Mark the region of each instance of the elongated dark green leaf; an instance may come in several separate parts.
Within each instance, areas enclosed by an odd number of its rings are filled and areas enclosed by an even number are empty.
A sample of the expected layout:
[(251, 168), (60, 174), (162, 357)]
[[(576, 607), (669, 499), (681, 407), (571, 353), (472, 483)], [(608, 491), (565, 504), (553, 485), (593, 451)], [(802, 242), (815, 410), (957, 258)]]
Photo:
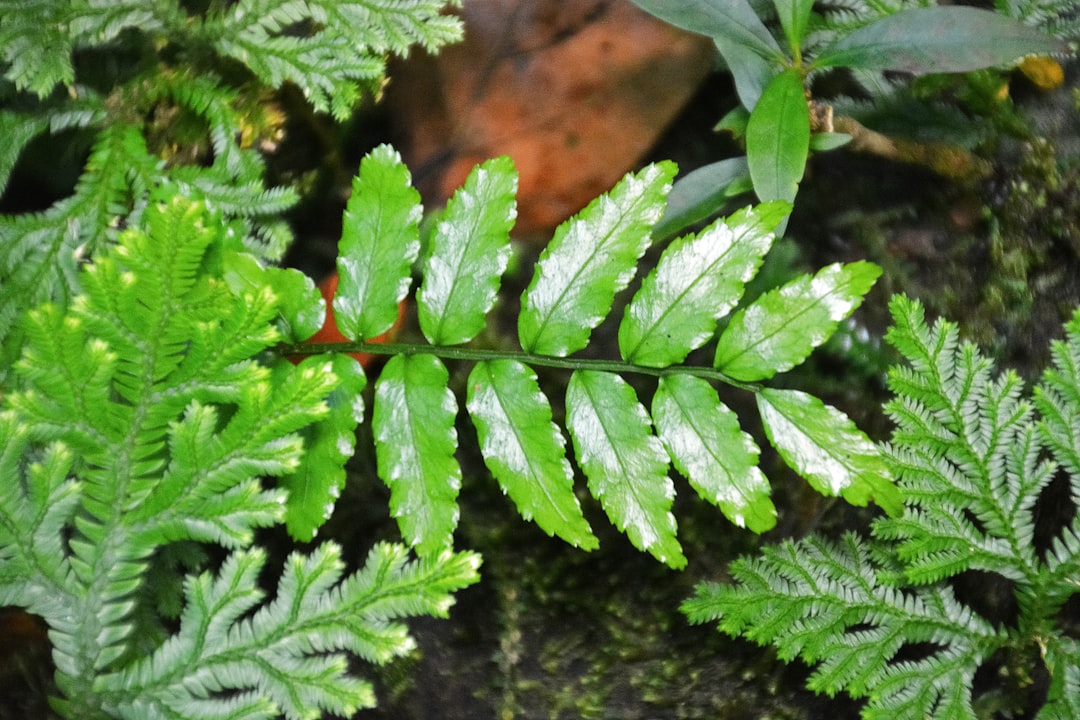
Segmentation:
[(553, 421), (550, 405), (538, 386), (536, 375), (527, 367), (511, 359), (477, 363), (469, 378), (467, 406), (476, 429), (486, 465), (526, 519), (532, 519), (549, 534), (557, 535), (571, 544), (589, 550), (596, 548), (599, 544), (583, 515), (573, 488), (573, 470), (565, 455), (565, 440)]
[(717, 39), (714, 43), (730, 72), (734, 81), (737, 95), (742, 105), (748, 110), (754, 110), (769, 82), (782, 70), (783, 66), (781, 62), (762, 58), (761, 55), (746, 46)]
[(705, 500), (719, 507), (726, 517), (740, 527), (747, 527), (758, 534), (776, 526), (776, 510), (769, 497), (769, 484), (757, 464), (759, 450), (752, 438), (741, 429), (737, 416), (720, 402), (714, 389), (705, 380), (685, 375), (671, 375), (662, 377), (653, 399), (652, 415), (659, 437), (676, 467)]
[(572, 374), (566, 393), (566, 422), (572, 437), (578, 463), (588, 479), (590, 491), (600, 502), (608, 516), (620, 530), (625, 532), (636, 547), (649, 552), (660, 561), (675, 569), (684, 568), (686, 561), (676, 536), (676, 522), (671, 510), (675, 488), (667, 473), (669, 461), (662, 445), (652, 432), (649, 419), (631, 387), (618, 375), (602, 372), (578, 370)]
[(666, 238), (692, 225), (718, 214), (734, 196), (747, 190), (750, 182), (748, 166), (744, 157), (723, 160), (701, 167), (678, 179), (674, 184), (663, 216), (653, 229), (653, 235), (658, 239)]
[(616, 293), (625, 287), (633, 276), (638, 260), (651, 242), (649, 230), (660, 217), (677, 166), (663, 161), (628, 175), (607, 194), (600, 196), (574, 217), (561, 225), (538, 261), (533, 279), (522, 297), (522, 310), (519, 317), (519, 339), (527, 352), (558, 356), (564, 356), (585, 347), (592, 329), (609, 313)]
[(749, 306), (736, 313), (719, 339), (714, 366), (734, 379), (749, 382), (763, 380), (798, 365), (817, 347), (830, 337), (840, 323), (856, 309), (881, 273), (880, 268), (872, 263), (861, 261), (845, 265), (837, 263), (823, 268), (814, 276), (803, 276), (777, 289), (765, 293)]
[(651, 14), (673, 25), (689, 31), (740, 45), (753, 50), (763, 58), (774, 59), (778, 62), (784, 57), (778, 44), (747, 0), (682, 0), (675, 2), (668, 0), (631, 0), (637, 5)]
[(707, 342), (716, 333), (716, 322), (733, 308), (742, 294), (745, 282), (754, 276), (773, 240), (772, 230), (788, 215), (791, 206), (786, 203), (777, 202), (741, 210), (729, 218), (719, 220), (698, 235), (680, 238), (668, 246), (653, 272), (648, 275), (627, 309), (619, 330), (619, 346), (624, 359), (635, 364), (662, 367), (681, 362), (689, 352)]
[(428, 355), (395, 355), (383, 368), (376, 384), (372, 423), (379, 474), (391, 489), (391, 514), (397, 518), (403, 537), (422, 555), (430, 555), (450, 546), (459, 515), (456, 499), (461, 483), (461, 470), (453, 454), (458, 443), (454, 424), (457, 408), (454, 396), (447, 387), (448, 375), (446, 368), (438, 358)]
[(757, 393), (757, 403), (767, 436), (788, 465), (809, 481), (818, 492), (830, 496), (840, 496), (853, 505), (864, 506), (871, 500), (893, 517), (903, 513), (902, 499), (876, 446), (847, 416), (816, 398), (800, 391), (767, 388)]
[(352, 340), (377, 337), (388, 330), (398, 319), (398, 304), (408, 293), (411, 282), (411, 266), (419, 252), (419, 224), (422, 214), (419, 194), (411, 185), (411, 175), (397, 152), (387, 145), (381, 145), (370, 152), (362, 161), (345, 211), (337, 263), (339, 282), (334, 304), (337, 325), (344, 336)]
[(494, 303), (502, 274), (506, 268), (510, 251), (509, 234), (516, 216), (517, 175), (511, 159), (506, 156), (490, 160), (473, 169), (465, 183), (450, 200), (431, 238), (429, 252), (424, 264), (423, 283), (417, 295), (418, 319), (425, 337), (433, 344), (443, 345), (467, 342), (483, 329), (486, 315)]
[(366, 378), (360, 364), (347, 355), (332, 354), (305, 358), (301, 366), (325, 364), (324, 372), (331, 372), (339, 378), (339, 384), (326, 400), (330, 410), (325, 418), (303, 430), (304, 452), (300, 465), (296, 471), (279, 479), (277, 483), (288, 491), (285, 513), (286, 527), (291, 537), (301, 542), (309, 542), (314, 538), (319, 527), (328, 519), (345, 484), (345, 462), (353, 455), (356, 426), (363, 421), (364, 408), (361, 394), (366, 384)]
[(751, 113), (746, 131), (747, 162), (755, 191), (761, 201), (780, 200), (793, 201), (797, 193), (798, 185), (804, 173), (810, 138), (809, 110), (804, 91), (802, 78), (798, 70), (791, 68), (780, 73), (769, 82)]
[(814, 67), (852, 67), (869, 70), (897, 70), (918, 73), (964, 72), (1006, 64), (1030, 54), (1058, 54), (1067, 51), (1065, 44), (1034, 28), (995, 12), (960, 6), (944, 6), (905, 10), (878, 20), (842, 37), (819, 53), (814, 62)]
[(793, 54), (801, 53), (802, 43), (805, 38), (811, 10), (814, 0), (773, 0), (779, 18), (791, 50)]

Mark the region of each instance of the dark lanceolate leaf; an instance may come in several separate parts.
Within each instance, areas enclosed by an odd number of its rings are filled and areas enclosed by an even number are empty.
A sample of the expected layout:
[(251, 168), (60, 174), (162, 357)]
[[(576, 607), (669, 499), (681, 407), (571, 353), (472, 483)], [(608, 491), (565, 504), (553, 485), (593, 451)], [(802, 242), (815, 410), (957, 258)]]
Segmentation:
[(899, 515), (903, 510), (900, 493), (894, 484), (884, 460), (874, 443), (861, 432), (847, 416), (816, 398), (800, 391), (766, 388), (757, 393), (757, 403), (767, 436), (789, 466), (809, 481), (818, 492), (828, 496), (841, 496), (853, 505), (864, 506), (871, 500), (891, 515)]
[(1009, 63), (1029, 54), (1058, 54), (1067, 51), (1065, 44), (1032, 27), (1024, 25), (999, 13), (968, 7), (953, 6), (911, 9), (895, 13), (847, 34), (822, 51), (815, 60), (814, 67), (854, 67), (870, 70), (896, 70), (917, 73), (965, 72)]
[(715, 358), (715, 366), (727, 375), (740, 381), (751, 382), (769, 378), (802, 362), (816, 348), (829, 338), (842, 320), (857, 308), (882, 271), (878, 266), (861, 261), (845, 265), (835, 264), (822, 269), (813, 277), (803, 276), (778, 289), (765, 293), (752, 304), (736, 313), (720, 338)]
[(804, 172), (810, 139), (809, 109), (805, 95), (802, 76), (797, 69), (791, 68), (776, 75), (768, 84), (751, 112), (746, 131), (747, 160), (755, 191), (761, 201), (780, 200), (793, 201)]
[(778, 44), (747, 0), (684, 0), (680, 2), (671, 2), (667, 0), (632, 0), (636, 5), (666, 22), (689, 31), (743, 46), (752, 50), (764, 58), (775, 59), (778, 63), (783, 57)]
[(772, 230), (787, 216), (790, 205), (778, 202), (742, 210), (726, 219), (719, 220), (696, 236), (686, 236), (675, 241), (666, 249), (653, 272), (648, 275), (627, 309), (619, 330), (620, 350), (624, 359), (635, 364), (662, 367), (681, 362), (690, 351), (699, 347), (715, 334), (717, 320), (728, 313), (742, 295), (744, 284), (754, 276), (773, 240)]
[(592, 330), (609, 312), (616, 293), (627, 285), (634, 274), (638, 260), (652, 241), (648, 230), (660, 219), (676, 168), (673, 163), (663, 162), (626, 176), (608, 194), (600, 196), (573, 218), (559, 226), (551, 242), (539, 258), (532, 281), (522, 297), (518, 328), (521, 345), (527, 352), (564, 357), (584, 347)]
[(667, 474), (669, 462), (663, 447), (651, 430), (649, 419), (631, 387), (619, 375), (593, 371), (577, 371), (571, 376), (566, 395), (566, 422), (572, 436), (578, 463), (587, 477), (591, 494), (598, 499), (608, 515), (618, 528), (626, 533), (635, 546), (650, 553), (662, 562), (676, 569), (685, 567), (686, 561), (676, 537), (676, 522), (671, 510), (674, 494), (673, 484)]
[(426, 338), (435, 345), (455, 344), (469, 341), (484, 328), (484, 316), (494, 304), (501, 276), (507, 265), (510, 250), (509, 234), (516, 217), (517, 176), (511, 158), (505, 157), (490, 160), (474, 168), (465, 183), (450, 200), (431, 238), (429, 251), (424, 264), (423, 283), (417, 295), (418, 320)]
[(397, 356), (391, 358), (381, 372), (376, 384), (372, 423), (379, 474), (391, 489), (390, 511), (398, 520), (403, 537), (422, 555), (430, 555), (450, 546), (459, 515), (456, 499), (461, 483), (461, 470), (454, 456), (458, 440), (454, 424), (457, 408), (454, 396), (447, 387), (448, 373), (441, 361), (432, 355)]
[(286, 528), (293, 538), (302, 542), (309, 542), (314, 538), (319, 527), (328, 519), (345, 484), (345, 463), (354, 453), (356, 425), (363, 421), (364, 410), (362, 396), (366, 381), (361, 365), (346, 355), (332, 354), (306, 358), (300, 367), (324, 363), (328, 366), (324, 372), (332, 372), (339, 380), (339, 386), (328, 396), (329, 415), (303, 430), (304, 454), (296, 471), (281, 478), (277, 483), (288, 491), (285, 513)]
[(598, 543), (583, 515), (573, 488), (573, 470), (565, 455), (565, 440), (553, 421), (550, 405), (540, 390), (535, 374), (523, 364), (510, 360), (496, 360), (477, 363), (469, 378), (467, 406), (476, 429), (486, 465), (526, 519), (532, 519), (549, 534), (557, 535), (571, 544), (588, 550), (596, 548)]
[(750, 178), (745, 156), (723, 160), (701, 167), (679, 178), (673, 185), (663, 217), (653, 228), (654, 237), (659, 240), (673, 235), (692, 225), (717, 215), (733, 197), (750, 189)]
[(422, 213), (419, 194), (411, 185), (411, 175), (397, 152), (388, 146), (382, 145), (374, 149), (362, 160), (358, 177), (353, 181), (353, 193), (346, 207), (337, 263), (339, 282), (334, 304), (337, 325), (342, 334), (353, 340), (374, 338), (386, 332), (398, 319), (398, 303), (408, 294), (411, 282), (411, 266), (419, 252), (419, 223)]
[(737, 416), (719, 401), (714, 389), (705, 380), (685, 375), (670, 375), (662, 378), (653, 399), (652, 415), (659, 437), (676, 467), (689, 481), (703, 499), (718, 506), (733, 523), (759, 533), (772, 529), (776, 522), (776, 509), (769, 498), (770, 490), (767, 480), (757, 465), (759, 450), (750, 436), (741, 430)]

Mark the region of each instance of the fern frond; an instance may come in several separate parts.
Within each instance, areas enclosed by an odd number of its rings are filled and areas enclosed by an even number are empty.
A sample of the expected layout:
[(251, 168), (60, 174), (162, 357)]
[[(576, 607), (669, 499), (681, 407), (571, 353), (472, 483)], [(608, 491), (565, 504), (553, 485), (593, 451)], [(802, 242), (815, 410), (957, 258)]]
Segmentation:
[[(26, 349), (16, 367), (20, 380), (0, 411), (0, 601), (29, 607), (49, 623), (61, 699), (55, 705), (68, 717), (275, 717), (316, 717), (319, 707), (344, 713), (371, 703), (370, 685), (350, 676), (342, 651), (381, 661), (412, 647), (402, 625), (387, 622), (416, 612), (445, 614), (452, 591), (476, 581), (476, 557), (447, 551), (411, 565), (403, 547), (377, 547), (367, 569), (344, 578), (337, 548), (328, 544), (289, 562), (274, 601), (263, 608), (258, 572), (265, 555), (249, 547), (255, 529), (283, 521), (287, 490), (305, 494), (289, 506), (300, 522), (317, 527), (337, 490), (357, 416), (354, 396), (362, 387), (363, 373), (328, 357), (311, 358), (297, 367), (281, 360), (270, 369), (254, 360), (282, 338), (275, 326), (281, 303), (272, 288), (285, 285), (272, 273), (247, 275), (271, 282), (247, 282), (234, 275), (255, 259), (240, 254), (226, 224), (204, 204), (173, 197), (149, 205), (144, 228), (127, 230), (81, 274), (83, 291), (65, 309), (46, 304), (26, 316)], [(180, 609), (146, 587), (149, 578), (178, 591), (178, 574), (203, 560), (198, 541), (233, 550), (214, 580), (208, 573), (187, 579), (179, 633), (171, 636), (161, 619)], [(322, 487), (303, 483), (318, 471), (328, 471)], [(284, 477), (282, 487), (265, 487), (265, 477)], [(301, 515), (319, 502), (319, 518)]]
[[(445, 361), (475, 361), (464, 394), (486, 466), (522, 515), (575, 546), (592, 549), (597, 543), (575, 493), (570, 448), (592, 495), (634, 545), (675, 568), (685, 564), (672, 511), (675, 488), (669, 469), (673, 463), (706, 501), (717, 505), (735, 523), (762, 532), (776, 523), (767, 480), (757, 466), (758, 449), (708, 382), (713, 379), (770, 399), (758, 405), (775, 447), (821, 491), (861, 505), (872, 500), (893, 514), (901, 510), (900, 500), (878, 451), (844, 414), (805, 394), (775, 393), (744, 381), (769, 377), (801, 362), (856, 307), (879, 273), (869, 264), (836, 265), (799, 283), (759, 309), (770, 323), (743, 323), (735, 341), (738, 369), (684, 365), (685, 357), (717, 336), (717, 321), (734, 309), (791, 206), (774, 202), (740, 211), (668, 246), (631, 300), (619, 324), (619, 360), (573, 358), (588, 347), (594, 329), (608, 318), (653, 239), (649, 229), (662, 216), (676, 167), (666, 162), (633, 172), (558, 228), (534, 267), (517, 320), (521, 351), (465, 346), (480, 337), (506, 267), (517, 177), (507, 158), (492, 160), (477, 166), (436, 223), (421, 254), (418, 198), (406, 167), (393, 149), (382, 145), (363, 158), (346, 211), (337, 265), (340, 276), (334, 307), (342, 334), (356, 340), (337, 349), (392, 355), (376, 383), (373, 420), (378, 471), (391, 490), (391, 509), (405, 538), (424, 556), (450, 546), (458, 522), (461, 469), (454, 456), (459, 402)], [(367, 342), (390, 328), (411, 288), (416, 264), (422, 275), (416, 298), (420, 328), (429, 344), (390, 345)], [(565, 398), (564, 434), (533, 368), (541, 366), (571, 371)], [(650, 415), (625, 377), (634, 373), (659, 377)], [(304, 345), (290, 345), (285, 352), (305, 351)]]
[[(265, 83), (277, 88), (287, 81), (299, 86), (316, 109), (330, 112), (337, 119), (344, 119), (359, 99), (359, 82), (373, 83), (384, 71), (383, 53), (404, 53), (412, 43), (431, 49), (461, 38), (460, 22), (455, 17), (439, 14), (447, 3), (431, 0), (382, 0), (378, 2), (301, 2), (297, 0), (242, 0), (227, 11), (217, 32), (216, 44), (223, 54), (241, 60)], [(304, 34), (295, 33), (299, 27), (310, 31)]]
[[(894, 398), (885, 406), (897, 425), (884, 457), (905, 496), (905, 514), (874, 520), (871, 539), (848, 533), (837, 543), (815, 536), (764, 550), (759, 557), (738, 559), (730, 568), (736, 585), (702, 584), (682, 608), (693, 622), (716, 621), (722, 631), (776, 647), (784, 659), (799, 657), (816, 666), (807, 686), (816, 691), (867, 698), (862, 718), (975, 719), (974, 676), (986, 659), (1003, 654), (1025, 664), (1038, 653), (1050, 677), (1050, 688), (1038, 718), (1079, 718), (1076, 695), (1080, 648), (1058, 619), (1065, 602), (1076, 595), (1080, 564), (1080, 514), (1055, 535), (1048, 550), (1035, 547), (1035, 503), (1060, 466), (1068, 472), (1074, 498), (1078, 488), (1076, 436), (1080, 402), (1080, 310), (1066, 327), (1066, 339), (1054, 345), (1054, 362), (1029, 402), (1015, 373), (1000, 373), (972, 344), (959, 342), (957, 326), (941, 320), (928, 327), (920, 304), (898, 295), (891, 302), (894, 323), (887, 336), (908, 363), (888, 373)], [(1012, 581), (1018, 618), (998, 627), (956, 598), (950, 581), (971, 569), (995, 574)]]

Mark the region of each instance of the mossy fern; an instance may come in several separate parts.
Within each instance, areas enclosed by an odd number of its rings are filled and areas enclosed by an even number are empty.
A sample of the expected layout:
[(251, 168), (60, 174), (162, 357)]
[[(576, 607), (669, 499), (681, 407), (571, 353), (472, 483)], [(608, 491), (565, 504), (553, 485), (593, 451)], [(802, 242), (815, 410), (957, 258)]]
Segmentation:
[[(82, 291), (66, 307), (44, 304), (25, 317), (26, 347), (16, 366), (15, 390), (4, 398), (0, 419), (0, 605), (22, 606), (47, 622), (56, 670), (56, 709), (68, 718), (318, 717), (323, 709), (344, 715), (375, 703), (370, 684), (348, 674), (345, 651), (379, 663), (413, 648), (398, 618), (419, 614), (446, 615), (453, 591), (476, 581), (477, 556), (447, 551), (413, 562), (404, 546), (381, 544), (371, 550), (360, 571), (346, 576), (342, 549), (330, 542), (287, 558), (271, 602), (264, 599), (266, 552), (252, 545), (254, 530), (284, 521), (286, 488), (298, 478), (338, 473), (351, 448), (363, 378), (347, 358), (313, 357), (296, 367), (279, 358), (271, 367), (256, 360), (283, 338), (275, 322), (287, 310), (276, 291), (287, 271), (267, 270), (259, 283), (251, 283), (253, 262), (219, 212), (177, 196), (146, 206), (144, 230), (127, 230), (81, 274)], [(206, 543), (224, 549), (219, 567), (207, 565)], [(335, 455), (319, 451), (319, 434), (332, 436)], [(282, 478), (279, 486), (264, 485), (265, 477)]]
[[(903, 516), (876, 520), (870, 539), (847, 533), (839, 542), (813, 537), (767, 549), (758, 557), (740, 559), (730, 568), (737, 585), (703, 584), (683, 608), (693, 622), (719, 621), (720, 630), (776, 647), (784, 659), (799, 657), (817, 666), (808, 683), (813, 690), (833, 694), (842, 690), (868, 701), (862, 717), (967, 719), (986, 716), (987, 708), (1016, 702), (1005, 690), (977, 697), (972, 693), (976, 671), (995, 654), (1006, 653), (1005, 667), (1020, 666), (1029, 679), (1044, 667), (1049, 679), (1046, 699), (1037, 716), (1042, 720), (1080, 718), (1080, 643), (1057, 622), (1064, 605), (1080, 591), (1080, 415), (1080, 310), (1066, 326), (1066, 338), (1053, 346), (1053, 363), (1029, 398), (1015, 372), (995, 374), (993, 366), (972, 344), (959, 342), (956, 325), (941, 321), (927, 328), (921, 306), (899, 295), (891, 303), (895, 323), (887, 337), (910, 364), (892, 369), (889, 384), (896, 397), (886, 407), (898, 428), (885, 448), (887, 461), (906, 497)], [(1017, 618), (995, 623), (958, 600), (951, 581), (970, 570), (1001, 577), (1015, 594)], [(1073, 515), (1044, 548), (1035, 543), (1038, 499), (1057, 472), (1067, 473)]]

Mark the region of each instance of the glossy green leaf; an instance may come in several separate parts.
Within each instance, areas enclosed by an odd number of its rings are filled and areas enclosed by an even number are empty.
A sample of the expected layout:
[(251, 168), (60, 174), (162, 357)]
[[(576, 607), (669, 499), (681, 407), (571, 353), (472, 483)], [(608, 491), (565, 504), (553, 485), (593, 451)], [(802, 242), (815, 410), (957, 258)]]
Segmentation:
[(511, 359), (477, 363), (469, 377), (467, 406), (478, 435), (481, 450), (488, 468), (515, 504), (525, 519), (532, 519), (549, 534), (557, 535), (569, 543), (591, 551), (599, 544), (583, 515), (573, 487), (574, 472), (565, 455), (565, 440), (553, 421), (550, 405), (539, 387), (535, 373), (524, 365)]
[(747, 190), (746, 184), (750, 183), (748, 167), (744, 157), (723, 160), (701, 167), (678, 179), (673, 185), (663, 217), (653, 228), (653, 237), (660, 239), (669, 237), (696, 223), (703, 221), (719, 213), (734, 196)]
[(571, 377), (566, 394), (566, 423), (572, 437), (578, 463), (587, 478), (591, 494), (598, 499), (608, 516), (636, 547), (649, 552), (660, 561), (677, 570), (687, 563), (676, 536), (676, 522), (671, 510), (675, 488), (668, 474), (669, 459), (661, 443), (652, 432), (650, 420), (631, 387), (619, 375), (593, 371), (576, 371)]
[(422, 214), (419, 194), (411, 185), (411, 175), (395, 149), (382, 144), (364, 157), (343, 217), (343, 228), (337, 263), (339, 282), (334, 304), (337, 326), (344, 336), (353, 340), (377, 337), (387, 331), (398, 319), (398, 303), (408, 294), (411, 283), (411, 266), (419, 252), (419, 224)]
[(484, 328), (486, 314), (494, 303), (502, 274), (506, 268), (510, 251), (509, 234), (516, 216), (517, 175), (511, 159), (506, 156), (490, 160), (474, 168), (465, 183), (449, 201), (432, 235), (423, 273), (424, 279), (417, 296), (418, 321), (425, 336), (432, 344), (444, 345), (468, 342)]
[(828, 132), (820, 132), (812, 135), (810, 141), (810, 150), (814, 152), (825, 152), (833, 150), (846, 145), (851, 142), (852, 137), (846, 133)]
[(735, 43), (716, 40), (717, 49), (731, 73), (739, 100), (744, 107), (752, 111), (756, 106), (770, 81), (781, 71), (784, 65), (780, 60), (765, 60), (754, 50)]
[(809, 147), (810, 129), (809, 107), (805, 96), (802, 77), (797, 69), (791, 68), (780, 73), (769, 82), (751, 113), (747, 126), (746, 141), (748, 167), (756, 193), (762, 201), (779, 200), (793, 201), (804, 172)]
[(782, 27), (792, 53), (797, 55), (801, 54), (803, 41), (806, 36), (808, 22), (814, 0), (773, 0)]
[(790, 207), (787, 203), (775, 202), (741, 210), (729, 218), (719, 220), (696, 236), (685, 236), (670, 244), (627, 308), (617, 336), (624, 360), (640, 365), (662, 367), (681, 362), (691, 350), (698, 348), (716, 333), (716, 322), (733, 308), (743, 293), (744, 284), (754, 276), (773, 240), (772, 230), (788, 215)]
[(757, 533), (765, 532), (776, 525), (776, 510), (769, 497), (770, 488), (767, 480), (757, 465), (759, 450), (751, 437), (741, 429), (737, 415), (719, 401), (715, 391), (705, 380), (687, 375), (670, 375), (662, 378), (653, 399), (652, 415), (659, 437), (676, 467), (688, 480), (704, 500), (718, 506), (727, 518), (740, 527), (746, 527)]
[(1060, 54), (1067, 51), (1067, 46), (1036, 28), (1027, 26), (1000, 13), (963, 6), (943, 6), (905, 10), (883, 18), (845, 35), (819, 53), (813, 67), (850, 67), (868, 70), (893, 70), (920, 73), (966, 72), (1010, 63), (1029, 54)]
[(837, 263), (824, 268), (812, 277), (806, 275), (764, 294), (749, 306), (736, 313), (719, 339), (714, 365), (725, 374), (737, 380), (748, 382), (763, 380), (798, 365), (817, 347), (829, 339), (839, 324), (856, 309), (881, 273), (880, 268), (872, 263), (862, 261), (844, 265)]
[(432, 355), (395, 355), (383, 368), (376, 384), (372, 423), (379, 476), (389, 485), (391, 514), (397, 518), (402, 535), (422, 555), (430, 555), (450, 546), (459, 515), (456, 499), (461, 485), (461, 470), (454, 456), (457, 445), (457, 435), (454, 425), (457, 407), (453, 393), (448, 388), (448, 372), (440, 360)]
[(852, 505), (863, 506), (872, 501), (892, 516), (901, 515), (903, 508), (901, 496), (877, 447), (847, 416), (813, 396), (799, 391), (766, 388), (757, 393), (758, 408), (768, 438), (787, 464), (807, 480), (816, 491), (828, 496), (841, 496)]
[(532, 280), (522, 297), (518, 328), (521, 345), (527, 352), (564, 357), (584, 347), (592, 330), (609, 312), (616, 293), (626, 287), (636, 270), (637, 262), (651, 242), (650, 229), (660, 218), (676, 167), (672, 162), (662, 162), (628, 175), (608, 193), (599, 197), (573, 218), (559, 226), (551, 242), (541, 255)]
[(296, 471), (279, 479), (278, 485), (289, 491), (285, 508), (285, 524), (291, 537), (301, 542), (310, 542), (319, 528), (330, 516), (346, 480), (345, 463), (354, 453), (356, 427), (364, 418), (364, 406), (361, 394), (367, 382), (361, 365), (347, 355), (331, 354), (309, 357), (302, 361), (300, 368), (324, 366), (323, 373), (333, 373), (339, 380), (339, 384), (326, 400), (330, 411), (325, 417), (301, 432), (304, 443), (304, 454)]

